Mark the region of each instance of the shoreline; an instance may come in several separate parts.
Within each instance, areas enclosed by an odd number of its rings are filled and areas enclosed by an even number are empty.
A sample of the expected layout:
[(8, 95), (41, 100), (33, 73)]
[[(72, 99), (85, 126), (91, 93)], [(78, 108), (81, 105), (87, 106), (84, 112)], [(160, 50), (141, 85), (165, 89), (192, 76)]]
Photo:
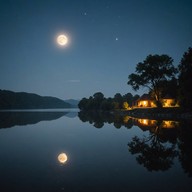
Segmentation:
[(192, 121), (192, 114), (191, 110), (190, 112), (185, 111), (180, 108), (160, 108), (162, 109), (154, 108), (134, 108), (136, 109), (124, 110), (120, 110), (119, 112), (123, 115), (127, 115), (135, 117), (152, 118), (158, 118), (175, 119), (191, 119)]

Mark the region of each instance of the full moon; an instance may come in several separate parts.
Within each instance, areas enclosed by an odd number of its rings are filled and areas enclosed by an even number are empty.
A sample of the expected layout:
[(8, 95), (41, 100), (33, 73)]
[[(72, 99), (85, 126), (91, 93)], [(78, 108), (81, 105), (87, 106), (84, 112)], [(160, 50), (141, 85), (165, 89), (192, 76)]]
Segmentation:
[(68, 41), (68, 39), (66, 35), (62, 34), (63, 35), (59, 35), (57, 38), (57, 43), (62, 46), (63, 46), (67, 45)]
[(58, 161), (63, 164), (66, 163), (66, 162), (68, 158), (66, 154), (64, 153), (62, 153), (58, 155)]

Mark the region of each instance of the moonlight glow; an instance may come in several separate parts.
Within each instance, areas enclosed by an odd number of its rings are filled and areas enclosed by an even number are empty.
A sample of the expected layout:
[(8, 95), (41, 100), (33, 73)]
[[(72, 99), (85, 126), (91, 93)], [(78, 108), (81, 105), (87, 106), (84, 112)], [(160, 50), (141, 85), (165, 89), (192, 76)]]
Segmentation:
[(57, 43), (62, 46), (63, 46), (67, 45), (68, 41), (68, 37), (66, 35), (62, 34), (63, 35), (59, 35), (57, 38)]
[(64, 153), (62, 153), (58, 155), (58, 161), (63, 164), (66, 163), (68, 158), (66, 154)]

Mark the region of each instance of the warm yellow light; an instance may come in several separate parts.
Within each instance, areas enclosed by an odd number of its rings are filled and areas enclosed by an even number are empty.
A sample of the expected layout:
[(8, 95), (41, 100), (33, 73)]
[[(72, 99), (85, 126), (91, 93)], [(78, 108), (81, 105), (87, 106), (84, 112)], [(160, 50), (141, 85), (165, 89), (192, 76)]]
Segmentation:
[(138, 119), (139, 123), (141, 123), (143, 125), (148, 125), (149, 124), (149, 120), (147, 119)]
[(57, 43), (62, 46), (63, 46), (67, 45), (68, 41), (68, 37), (66, 35), (62, 34), (58, 36), (57, 39)]
[(130, 118), (130, 116), (125, 116), (123, 119), (124, 124), (125, 123), (129, 123), (128, 122)]
[(156, 107), (156, 104), (153, 102), (151, 102), (151, 107)]
[(147, 119), (143, 119), (143, 124), (147, 125), (148, 124), (148, 120)]
[(164, 120), (162, 123), (162, 127), (165, 128), (175, 128), (180, 124), (176, 121), (172, 121)]
[(68, 158), (66, 154), (64, 153), (62, 153), (58, 155), (58, 161), (63, 164), (66, 163), (66, 162)]
[(143, 106), (147, 106), (147, 101), (143, 101)]

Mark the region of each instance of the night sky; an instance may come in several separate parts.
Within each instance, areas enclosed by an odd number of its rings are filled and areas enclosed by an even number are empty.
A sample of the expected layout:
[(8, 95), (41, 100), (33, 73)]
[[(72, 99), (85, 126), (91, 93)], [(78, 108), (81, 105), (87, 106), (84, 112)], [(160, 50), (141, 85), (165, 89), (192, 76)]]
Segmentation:
[[(127, 85), (128, 75), (134, 72), (137, 63), (142, 61), (150, 54), (167, 54), (173, 58), (176, 67), (179, 63), (183, 54), (192, 44), (192, 0), (0, 0), (0, 89), (10, 90), (20, 92), (25, 92), (36, 93), (43, 96), (54, 96), (64, 99), (79, 99), (90, 96), (97, 92), (101, 92), (107, 97), (113, 97), (115, 93), (120, 93), (123, 95), (129, 92), (136, 94), (141, 94), (149, 90), (142, 89), (138, 92), (134, 92), (131, 87)], [(69, 37), (69, 43), (64, 47), (58, 46), (56, 42), (56, 36), (64, 32)]]

